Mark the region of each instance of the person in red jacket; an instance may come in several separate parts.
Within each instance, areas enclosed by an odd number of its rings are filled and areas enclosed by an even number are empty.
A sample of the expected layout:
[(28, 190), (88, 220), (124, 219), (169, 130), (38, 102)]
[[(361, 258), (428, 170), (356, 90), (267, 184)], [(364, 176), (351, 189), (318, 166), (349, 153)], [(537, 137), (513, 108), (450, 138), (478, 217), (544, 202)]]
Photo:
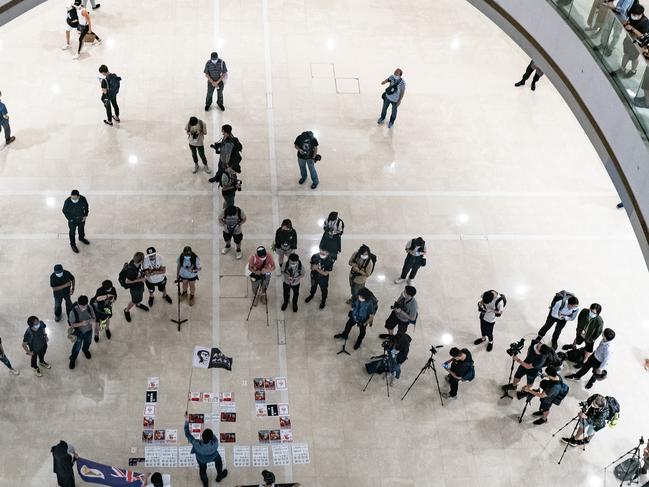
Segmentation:
[(253, 305), (257, 304), (256, 296), (259, 289), (259, 286), (263, 284), (261, 299), (264, 304), (266, 303), (266, 294), (270, 281), (271, 274), (275, 269), (275, 264), (271, 255), (267, 253), (265, 247), (261, 246), (256, 248), (256, 252), (249, 257), (248, 264), (248, 268), (250, 272), (250, 277), (252, 282), (253, 298)]

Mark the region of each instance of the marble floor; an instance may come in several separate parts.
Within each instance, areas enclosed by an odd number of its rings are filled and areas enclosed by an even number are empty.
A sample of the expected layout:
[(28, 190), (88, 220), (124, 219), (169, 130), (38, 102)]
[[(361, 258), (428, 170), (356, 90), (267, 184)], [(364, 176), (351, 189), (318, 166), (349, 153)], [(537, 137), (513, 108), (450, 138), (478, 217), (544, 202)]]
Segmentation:
[[(1, 99), (8, 105), (15, 142), (0, 149), (0, 337), (20, 376), (13, 377), (0, 365), (0, 486), (55, 486), (48, 448), (62, 438), (74, 444), (84, 458), (125, 467), (129, 457), (143, 457), (142, 422), (147, 377), (161, 378), (155, 427), (182, 430), (187, 391), (234, 392), (237, 406), (237, 423), (214, 423), (214, 430), (236, 433), (237, 445), (256, 445), (258, 430), (273, 428), (273, 420), (255, 417), (252, 378), (287, 376), (288, 392), (274, 392), (274, 401), (289, 403), (294, 442), (309, 444), (310, 464), (273, 467), (279, 481), (294, 480), (305, 486), (530, 486), (603, 486), (606, 464), (634, 446), (646, 427), (649, 374), (642, 368), (649, 323), (642, 304), (649, 291), (647, 269), (625, 214), (615, 209), (618, 197), (596, 154), (574, 117), (546, 78), (535, 91), (513, 87), (529, 60), (505, 35), (470, 6), (457, 0), (387, 2), (383, 0), (161, 0), (148, 4), (106, 0), (93, 17), (103, 45), (88, 48), (77, 61), (63, 46), (64, 1), (47, 2), (0, 28)], [(511, 341), (532, 336), (544, 320), (552, 293), (572, 289), (584, 303), (601, 302), (605, 323), (619, 332), (608, 378), (593, 390), (618, 398), (623, 412), (619, 426), (601, 431), (586, 451), (571, 448), (558, 466), (563, 446), (552, 434), (572, 417), (589, 393), (576, 383), (544, 427), (516, 421), (524, 403), (498, 399), (511, 363), (504, 350)], [(244, 146), (243, 189), (236, 200), (249, 216), (242, 249), (247, 256), (260, 244), (268, 246), (281, 219), (291, 218), (299, 235), (299, 253), (305, 260), (319, 241), (321, 220), (335, 209), (346, 223), (342, 255), (332, 274), (328, 306), (320, 312), (315, 301), (296, 312), (280, 312), (280, 279), (272, 277), (268, 326), (263, 308), (255, 308), (248, 322), (249, 297), (242, 262), (220, 254), (219, 195), (202, 172), (194, 174), (183, 128), (191, 114), (206, 120), (211, 144), (223, 123), (231, 124)], [(127, 303), (127, 292), (120, 287), (112, 338), (92, 345), (92, 360), (80, 359), (74, 372), (67, 369), (66, 325), (54, 322), (48, 277), (54, 264), (61, 263), (77, 277), (77, 294), (91, 294), (106, 277), (116, 282), (122, 263), (151, 244), (171, 263), (184, 245), (191, 245), (204, 262), (195, 305), (181, 310), (189, 320), (179, 333), (171, 321), (177, 308), (157, 300), (149, 314), (136, 310), (129, 325), (118, 311)], [(362, 392), (368, 378), (362, 365), (381, 350), (377, 335), (401, 287), (392, 283), (400, 269), (405, 241), (421, 234), (429, 243), (429, 264), (416, 279), (420, 316), (402, 376), (389, 393), (376, 379)], [(348, 292), (346, 259), (363, 242), (379, 257), (368, 286), (380, 299), (380, 311), (360, 350), (345, 357), (333, 335), (345, 325)], [(430, 346), (446, 340), (442, 359), (453, 344), (474, 350), (477, 380), (461, 386), (459, 400), (441, 408), (431, 373), (424, 374), (404, 402), (400, 398), (428, 358)], [(496, 348), (490, 353), (471, 344), (478, 331), (477, 296), (493, 287), (509, 296), (509, 305), (497, 325)], [(35, 378), (20, 346), (27, 316), (38, 315), (48, 324), (52, 369)], [(203, 112), (203, 65), (215, 47), (230, 67), (224, 111)], [(60, 206), (73, 187), (89, 198), (88, 246), (72, 254)], [(378, 83), (397, 67), (402, 67), (408, 88), (394, 129), (376, 125), (382, 89)], [(319, 188), (299, 186), (293, 139), (308, 128), (320, 139)], [(103, 62), (122, 77), (120, 125), (105, 127), (96, 70)], [(235, 360), (232, 372), (197, 370), (190, 376), (193, 346), (216, 345)], [(230, 474), (221, 486), (258, 482), (260, 468), (233, 466), (233, 444), (226, 444), (225, 455)], [(175, 486), (200, 485), (193, 468), (170, 468)], [(213, 412), (215, 404), (190, 404), (192, 412)], [(574, 327), (566, 327), (560, 343), (572, 340)]]

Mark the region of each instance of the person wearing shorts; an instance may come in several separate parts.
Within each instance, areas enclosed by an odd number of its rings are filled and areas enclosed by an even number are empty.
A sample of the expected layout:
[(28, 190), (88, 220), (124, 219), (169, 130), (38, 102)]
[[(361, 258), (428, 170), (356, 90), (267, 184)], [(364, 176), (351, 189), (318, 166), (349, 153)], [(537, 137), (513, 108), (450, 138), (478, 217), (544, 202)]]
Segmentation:
[(131, 322), (130, 310), (135, 307), (148, 312), (149, 308), (145, 305), (142, 304), (144, 293), (145, 284), (144, 283), (146, 279), (142, 267), (144, 259), (144, 254), (141, 252), (136, 252), (132, 260), (129, 262), (125, 281), (128, 286), (131, 298), (124, 311), (125, 318), (127, 322)]
[(277, 229), (275, 235), (275, 239), (272, 247), (278, 256), (278, 263), (280, 268), (283, 266), (284, 258), (293, 254), (297, 248), (297, 234), (293, 227), (290, 219), (284, 219), (281, 224), (280, 228)]
[(405, 334), (408, 328), (409, 324), (414, 323), (418, 315), (418, 303), (414, 297), (417, 291), (415, 287), (407, 285), (404, 290), (395, 303), (392, 310), (385, 323), (385, 327), (389, 332), (386, 334), (380, 334), (379, 337), (383, 339), (390, 338), (394, 333), (394, 329), (397, 328), (397, 336)]
[(503, 391), (511, 390), (515, 390), (523, 377), (526, 376), (526, 385), (517, 394), (522, 398), (526, 393), (530, 391), (533, 384), (543, 367), (551, 351), (550, 347), (539, 342), (533, 342), (528, 349), (527, 354), (524, 360), (515, 355), (511, 358), (519, 365), (514, 375), (513, 383), (502, 386)]
[(101, 287), (97, 289), (93, 298), (91, 298), (90, 303), (95, 312), (98, 324), (98, 328), (94, 337), (95, 343), (99, 342), (99, 332), (104, 331), (107, 339), (110, 340), (112, 335), (109, 327), (112, 314), (112, 306), (117, 298), (116, 290), (111, 280), (104, 280)]
[(223, 237), (225, 242), (225, 246), (221, 251), (222, 255), (229, 252), (231, 248), (231, 242), (233, 239), (236, 246), (236, 251), (235, 258), (239, 261), (242, 257), (241, 248), (241, 244), (243, 237), (242, 226), (247, 220), (246, 214), (237, 206), (231, 205), (224, 209), (219, 216), (219, 222), (223, 229)]
[(148, 305), (149, 307), (153, 305), (154, 301), (154, 293), (157, 288), (162, 294), (163, 299), (168, 303), (171, 304), (172, 300), (166, 291), (166, 287), (167, 279), (165, 273), (166, 273), (166, 269), (163, 257), (158, 253), (154, 247), (149, 247), (146, 251), (146, 255), (143, 262), (143, 268), (146, 280), (145, 281), (145, 285), (149, 292)]
[(191, 307), (194, 303), (195, 289), (195, 283), (198, 279), (198, 273), (201, 269), (201, 262), (198, 256), (195, 254), (190, 246), (185, 246), (177, 261), (177, 279), (182, 282), (182, 292), (181, 299), (187, 296), (187, 291), (189, 287), (189, 298), (188, 303)]

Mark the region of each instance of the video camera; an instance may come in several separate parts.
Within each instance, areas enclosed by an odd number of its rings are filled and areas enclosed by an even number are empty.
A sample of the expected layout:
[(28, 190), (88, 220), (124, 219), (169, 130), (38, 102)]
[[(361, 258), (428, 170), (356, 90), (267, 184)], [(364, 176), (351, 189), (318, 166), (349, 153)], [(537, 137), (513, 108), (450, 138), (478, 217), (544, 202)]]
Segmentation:
[(525, 338), (521, 338), (518, 342), (514, 342), (509, 345), (509, 347), (506, 351), (506, 353), (512, 357), (519, 354), (523, 349), (525, 345)]
[(430, 349), (431, 354), (434, 355), (438, 353), (437, 350), (438, 348), (442, 348), (444, 346), (442, 345), (432, 345)]

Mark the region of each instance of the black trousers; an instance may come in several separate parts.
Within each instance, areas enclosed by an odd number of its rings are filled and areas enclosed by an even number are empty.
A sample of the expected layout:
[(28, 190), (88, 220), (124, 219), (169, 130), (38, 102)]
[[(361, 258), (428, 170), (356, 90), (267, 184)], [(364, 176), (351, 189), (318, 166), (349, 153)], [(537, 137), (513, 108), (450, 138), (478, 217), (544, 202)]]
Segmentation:
[[(347, 322), (344, 330), (342, 334), (345, 339), (348, 339), (349, 334), (353, 328), (357, 324), (351, 316)], [(366, 325), (358, 324), (359, 331), (359, 335), (355, 344), (360, 346), (366, 334)]]
[(292, 286), (284, 282), (283, 285), (283, 303), (288, 305), (291, 289), (293, 292), (292, 306), (297, 306), (298, 302), (300, 284)]
[(112, 122), (113, 116), (113, 109), (114, 111), (114, 116), (119, 119), (119, 115), (120, 111), (117, 102), (116, 95), (105, 94), (102, 99), (106, 110), (107, 121)]
[[(535, 70), (533, 66), (533, 62), (530, 62), (530, 63), (526, 69), (525, 73), (523, 74), (522, 81), (527, 81), (532, 74)], [(535, 83), (544, 75), (537, 70), (536, 69), (532, 82)]]
[(315, 295), (318, 286), (320, 287), (321, 293), (322, 302), (326, 302), (328, 294), (328, 287), (329, 279), (328, 277), (324, 278), (320, 277), (321, 278), (313, 278), (312, 276), (311, 281), (310, 295)]
[(31, 356), (31, 367), (34, 368), (38, 368), (38, 363), (40, 362), (44, 362), (44, 358), (47, 350), (47, 345), (43, 345), (45, 346), (41, 349), (37, 351), (32, 351), (33, 353)]
[[(584, 364), (574, 375), (577, 378), (581, 378), (585, 375), (592, 369), (597, 369), (602, 363), (597, 359), (593, 353)], [(588, 382), (593, 384), (596, 379), (594, 372), (593, 375)]]
[(203, 164), (207, 166), (208, 164), (205, 153), (204, 145), (199, 146), (189, 145), (190, 150), (192, 155), (192, 159), (195, 164), (198, 164), (198, 156), (200, 156), (200, 158)]
[[(208, 108), (212, 105), (213, 95), (215, 88), (209, 80), (207, 83), (207, 92), (206, 96), (205, 107)], [(224, 83), (221, 81), (216, 88), (217, 94), (217, 105), (223, 105), (223, 97)]]
[(54, 310), (55, 316), (58, 320), (61, 316), (62, 310), (62, 302), (65, 301), (66, 314), (66, 318), (68, 317), (73, 305), (69, 292), (65, 295), (54, 296)]
[(487, 338), (489, 342), (493, 342), (493, 331), (495, 323), (490, 323), (481, 318), (480, 319), (481, 338), (482, 337), (487, 337)]
[(555, 329), (552, 336), (552, 342), (557, 342), (563, 329), (566, 324), (566, 320), (562, 320), (552, 317), (551, 313), (549, 313), (545, 323), (539, 331), (538, 334), (540, 337), (544, 337), (551, 327), (556, 324)]
[(450, 390), (449, 394), (452, 398), (453, 397), (457, 396), (459, 381), (455, 378), (449, 374), (448, 379), (449, 377)]
[[(203, 487), (209, 487), (209, 481), (207, 475), (207, 464), (203, 463), (198, 463), (199, 469), (199, 475), (203, 485)], [(223, 466), (222, 461), (220, 454), (218, 454), (214, 461), (217, 473), (217, 476), (220, 476), (223, 470)]]
[(76, 233), (78, 228), (78, 233), (79, 239), (85, 239), (85, 221), (80, 221), (68, 220), (69, 230), (69, 235), (70, 245), (76, 245)]
[(409, 278), (414, 279), (418, 271), (421, 266), (422, 261), (422, 257), (417, 257), (407, 253), (403, 266), (400, 278), (404, 280), (407, 276), (408, 272), (410, 272)]

